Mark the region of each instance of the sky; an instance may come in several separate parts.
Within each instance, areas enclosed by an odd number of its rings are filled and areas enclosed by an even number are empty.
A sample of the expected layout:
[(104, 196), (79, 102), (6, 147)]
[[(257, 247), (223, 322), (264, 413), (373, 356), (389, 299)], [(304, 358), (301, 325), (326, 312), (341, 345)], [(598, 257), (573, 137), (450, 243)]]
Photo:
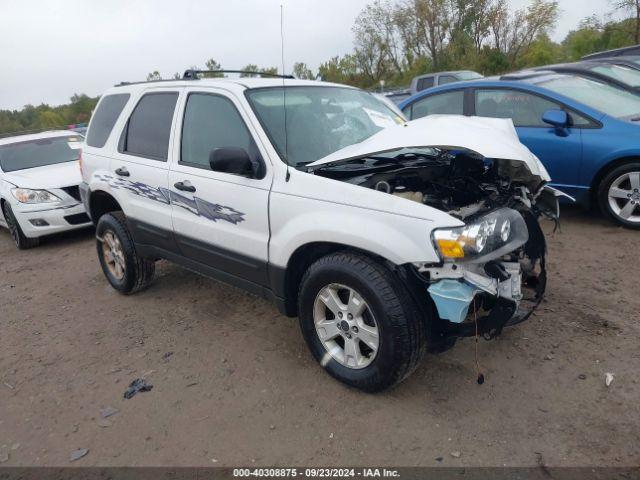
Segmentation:
[[(77, 0), (0, 0), (0, 109), (20, 109), (26, 104), (64, 104), (75, 93), (85, 93), (94, 97), (118, 82), (144, 80), (149, 72), (157, 70), (166, 78), (193, 65), (204, 67), (204, 61), (213, 57), (228, 69), (238, 69), (250, 63), (262, 66), (281, 66), (280, 31), (280, 5), (284, 5), (285, 67), (289, 73), (294, 62), (303, 61), (314, 68), (331, 57), (351, 52), (353, 38), (351, 28), (356, 17), (369, 0)], [(552, 36), (559, 41), (585, 17), (595, 13), (601, 15), (610, 10), (610, 0), (559, 0), (562, 11), (557, 29)], [(525, 6), (529, 0), (509, 0), (515, 9)]]

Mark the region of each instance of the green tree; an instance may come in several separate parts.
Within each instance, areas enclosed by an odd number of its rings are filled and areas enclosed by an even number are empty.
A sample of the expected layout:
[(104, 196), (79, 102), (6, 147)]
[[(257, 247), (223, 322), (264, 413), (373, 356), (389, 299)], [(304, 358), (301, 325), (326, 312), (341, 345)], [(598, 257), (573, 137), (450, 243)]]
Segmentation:
[[(206, 70), (215, 71), (223, 70), (222, 69), (222, 65), (212, 58), (211, 58), (205, 62)], [(214, 78), (220, 78), (226, 76), (221, 72), (218, 72), (214, 73), (208, 73), (204, 76)]]
[(293, 74), (296, 78), (301, 79), (305, 79), (312, 80), (316, 78), (316, 74), (303, 62), (295, 62), (293, 68)]
[(526, 68), (552, 64), (561, 62), (564, 54), (562, 46), (552, 41), (547, 33), (543, 32), (530, 44), (526, 51), (517, 61), (518, 68)]
[(258, 72), (272, 75), (278, 75), (278, 68), (276, 67), (268, 67), (264, 68), (260, 68)]
[(634, 35), (633, 40), (635, 44), (640, 44), (640, 0), (614, 0), (614, 6), (619, 10), (630, 12), (633, 16), (635, 20)]
[[(259, 69), (258, 65), (254, 64), (248, 64), (241, 69), (241, 70), (245, 72), (257, 72), (260, 70)], [(239, 75), (241, 76), (239, 77), (255, 77), (259, 76), (257, 74), (249, 73), (243, 73)]]

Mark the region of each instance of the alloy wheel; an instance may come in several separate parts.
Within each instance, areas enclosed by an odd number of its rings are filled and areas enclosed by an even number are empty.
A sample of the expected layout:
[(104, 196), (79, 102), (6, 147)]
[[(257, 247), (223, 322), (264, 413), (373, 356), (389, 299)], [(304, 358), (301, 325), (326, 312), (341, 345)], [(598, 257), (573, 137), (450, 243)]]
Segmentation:
[(125, 271), (125, 260), (122, 246), (118, 238), (112, 231), (109, 230), (104, 233), (102, 240), (102, 252), (106, 265), (110, 272), (116, 279), (120, 280), (124, 277)]
[(640, 223), (640, 172), (633, 171), (622, 174), (612, 182), (608, 192), (608, 203), (613, 213), (620, 218), (627, 222), (636, 223)]
[(327, 353), (322, 363), (325, 364), (331, 358), (346, 367), (353, 369), (361, 369), (369, 366), (374, 359), (379, 349), (379, 330), (371, 309), (361, 295), (355, 289), (339, 284), (330, 284), (321, 289), (315, 299), (313, 313), (316, 332)]

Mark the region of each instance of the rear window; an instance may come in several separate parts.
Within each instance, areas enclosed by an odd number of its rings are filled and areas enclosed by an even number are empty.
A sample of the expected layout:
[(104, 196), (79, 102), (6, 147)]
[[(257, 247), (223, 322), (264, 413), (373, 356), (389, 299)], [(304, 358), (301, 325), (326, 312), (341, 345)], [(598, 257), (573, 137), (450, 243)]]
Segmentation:
[(178, 92), (161, 92), (157, 93), (150, 93), (143, 96), (136, 106), (127, 124), (122, 141), (120, 152), (161, 161), (167, 161), (170, 134), (173, 117), (178, 96)]
[(74, 161), (79, 159), (82, 137), (66, 136), (62, 137), (55, 137), (32, 140), (4, 145), (0, 146), (0, 167), (5, 172), (9, 172)]
[(105, 144), (119, 116), (130, 97), (130, 94), (116, 94), (105, 96), (100, 102), (93, 116), (88, 134), (86, 144), (92, 147), (102, 148)]

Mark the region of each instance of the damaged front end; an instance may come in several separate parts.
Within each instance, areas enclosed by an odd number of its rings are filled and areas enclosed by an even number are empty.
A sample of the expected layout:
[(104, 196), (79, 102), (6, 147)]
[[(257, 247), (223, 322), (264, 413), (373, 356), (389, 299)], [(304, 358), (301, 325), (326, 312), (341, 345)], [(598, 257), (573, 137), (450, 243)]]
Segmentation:
[[(346, 160), (337, 160), (344, 152), (335, 154), (334, 158), (312, 164), (310, 170), (315, 174), (354, 184), (423, 204), (445, 212), (464, 224), (456, 228), (433, 228), (431, 240), (440, 257), (440, 262), (411, 263), (398, 267), (398, 271), (414, 297), (422, 307), (426, 318), (437, 318), (431, 324), (432, 350), (442, 350), (454, 343), (456, 338), (477, 335), (490, 339), (497, 337), (505, 327), (525, 321), (541, 301), (546, 287), (545, 238), (538, 221), (541, 216), (558, 221), (558, 192), (546, 186), (548, 174), (537, 158), (519, 142), (511, 122), (457, 117), (441, 117), (421, 124), (420, 129), (412, 122), (385, 134), (388, 138), (371, 139), (369, 146), (361, 145), (362, 150), (378, 152), (358, 155), (356, 151)], [(420, 131), (430, 124), (431, 144), (419, 143)], [(464, 126), (456, 132), (465, 140), (453, 144), (451, 125)], [(403, 145), (428, 145), (419, 147), (399, 147)], [(437, 137), (446, 139), (435, 144)]]
[(472, 220), (460, 229), (434, 231), (434, 242), (440, 250), (443, 260), (440, 265), (413, 264), (418, 280), (424, 283), (440, 320), (433, 328), (433, 337), (443, 339), (479, 335), (488, 340), (499, 336), (504, 327), (517, 324), (527, 319), (542, 300), (546, 287), (545, 238), (538, 222), (538, 211), (534, 208), (523, 205), (515, 208), (501, 208)]

